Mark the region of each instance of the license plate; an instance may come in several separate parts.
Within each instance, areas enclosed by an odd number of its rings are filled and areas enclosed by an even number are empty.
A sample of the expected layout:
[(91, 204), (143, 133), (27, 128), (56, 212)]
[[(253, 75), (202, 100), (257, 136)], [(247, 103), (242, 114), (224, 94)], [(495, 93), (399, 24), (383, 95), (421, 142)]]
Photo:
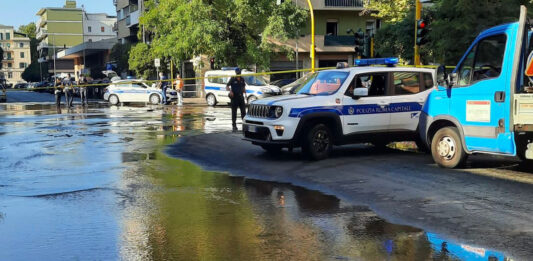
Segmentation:
[(247, 128), (248, 131), (251, 132), (256, 132), (258, 131), (257, 127), (252, 125), (248, 125)]

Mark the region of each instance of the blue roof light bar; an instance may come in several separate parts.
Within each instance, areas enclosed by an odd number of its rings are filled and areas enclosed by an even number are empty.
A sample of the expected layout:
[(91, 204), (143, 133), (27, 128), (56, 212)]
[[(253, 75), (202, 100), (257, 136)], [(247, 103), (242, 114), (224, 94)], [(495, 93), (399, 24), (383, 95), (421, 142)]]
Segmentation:
[(394, 66), (399, 63), (399, 59), (394, 57), (389, 57), (391, 58), (382, 58), (362, 59), (358, 59), (354, 61), (355, 66), (364, 66), (377, 65), (381, 65)]

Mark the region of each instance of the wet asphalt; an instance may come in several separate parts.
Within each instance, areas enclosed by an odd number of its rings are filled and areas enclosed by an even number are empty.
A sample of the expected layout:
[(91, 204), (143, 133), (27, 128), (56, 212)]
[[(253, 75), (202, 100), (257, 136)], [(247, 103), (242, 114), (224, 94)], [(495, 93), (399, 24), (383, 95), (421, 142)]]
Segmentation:
[[(110, 107), (102, 103), (92, 103), (89, 107), (57, 108), (43, 96), (29, 93), (24, 97), (12, 95), (12, 99), (44, 99), (37, 102), (11, 102), (0, 106), (0, 260), (504, 260), (507, 256), (519, 260), (531, 260), (532, 215), (530, 175), (514, 160), (495, 158), (474, 158), (467, 170), (452, 171), (437, 169), (428, 156), (413, 151), (393, 149), (378, 151), (367, 145), (350, 146), (336, 150), (333, 158), (319, 162), (308, 162), (300, 157), (298, 151), (272, 156), (243, 141), (238, 133), (230, 133), (229, 109), (225, 107), (185, 106), (132, 106)], [(525, 183), (497, 177), (519, 175)]]

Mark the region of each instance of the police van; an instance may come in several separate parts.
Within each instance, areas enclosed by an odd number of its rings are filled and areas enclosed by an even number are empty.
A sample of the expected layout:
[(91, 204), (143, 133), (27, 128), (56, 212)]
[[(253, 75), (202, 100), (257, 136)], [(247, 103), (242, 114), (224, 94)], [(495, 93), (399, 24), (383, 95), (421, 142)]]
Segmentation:
[[(251, 103), (243, 124), (244, 139), (270, 152), (275, 152), (285, 148), (301, 147), (304, 154), (315, 160), (327, 158), (334, 145), (341, 145), (353, 143), (370, 142), (378, 146), (384, 146), (393, 141), (419, 140), (417, 133), (421, 110), (430, 91), (434, 88), (435, 70), (420, 68), (403, 68), (391, 67), (399, 62), (397, 58), (356, 60), (358, 67), (348, 68), (347, 64), (340, 63), (337, 68), (313, 73), (306, 82), (296, 89), (296, 94), (292, 95), (262, 99)], [(362, 67), (373, 64), (384, 64), (390, 67)]]
[[(237, 67), (225, 67), (220, 70), (207, 71), (205, 74), (204, 85), (204, 89), (206, 96), (206, 101), (209, 106), (214, 106), (220, 103), (225, 104), (230, 103), (229, 92), (226, 90), (226, 86), (230, 79), (232, 77), (236, 75), (235, 71)], [(281, 90), (278, 86), (268, 85), (260, 76), (255, 76), (253, 72), (246, 70), (242, 70), (241, 75), (245, 81), (246, 85), (246, 101), (249, 105), (253, 101), (267, 97), (281, 95)]]

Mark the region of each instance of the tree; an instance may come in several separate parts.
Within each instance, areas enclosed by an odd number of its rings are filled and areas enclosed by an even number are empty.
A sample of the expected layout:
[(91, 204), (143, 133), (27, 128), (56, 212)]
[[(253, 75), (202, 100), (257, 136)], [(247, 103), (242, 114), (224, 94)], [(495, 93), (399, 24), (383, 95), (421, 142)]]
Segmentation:
[[(518, 21), (519, 5), (524, 4), (532, 7), (528, 0), (496, 0), (492, 1), (470, 0), (435, 0), (433, 7), (424, 7), (423, 12), (423, 17), (428, 17), (430, 21), (429, 42), (420, 48), (421, 59), (424, 64), (435, 63), (450, 65), (456, 65), (466, 50), (478, 34), (483, 30), (502, 23)], [(414, 13), (413, 5), (402, 20), (386, 24), (376, 33), (376, 52), (383, 56), (397, 56), (409, 61), (413, 61), (415, 28)]]
[(129, 63), (130, 69), (134, 71), (136, 75), (140, 76), (145, 79), (151, 78), (149, 76), (155, 75), (154, 56), (152, 50), (150, 46), (144, 43), (138, 43), (131, 49), (129, 59)]
[[(381, 19), (387, 22), (395, 23), (401, 21), (406, 18), (410, 9), (415, 6), (415, 0), (373, 0), (366, 3), (365, 8), (367, 12), (371, 12), (373, 16)], [(376, 10), (378, 12), (372, 12)]]
[(129, 65), (128, 61), (130, 54), (131, 48), (131, 44), (122, 44), (118, 43), (113, 46), (113, 47), (110, 54), (111, 60), (113, 60), (117, 65), (117, 72), (119, 75), (123, 72), (127, 72), (129, 69)]
[(153, 34), (153, 39), (150, 48), (144, 45), (137, 45), (132, 50), (131, 56), (135, 56), (134, 63), (130, 57), (130, 68), (136, 71), (141, 71), (137, 66), (146, 67), (147, 64), (138, 63), (146, 59), (139, 56), (141, 51), (149, 51), (152, 57), (162, 58), (169, 57), (178, 61), (187, 60), (199, 55), (205, 55), (215, 58), (218, 66), (238, 66), (245, 67), (254, 64), (261, 68), (268, 67), (270, 56), (274, 49), (269, 39), (274, 38), (278, 39), (295, 38), (297, 29), (303, 27), (307, 18), (307, 11), (298, 7), (291, 1), (286, 1), (279, 6), (272, 0), (150, 0), (145, 3), (149, 11), (145, 12), (140, 20), (140, 24)]
[(40, 73), (41, 73), (39, 66), (40, 66), (39, 63), (35, 62), (33, 63), (31, 63), (24, 71), (21, 76), (25, 81), (30, 82), (36, 82), (40, 81), (41, 77)]
[(18, 31), (27, 35), (30, 39), (30, 43), (31, 61), (33, 63), (37, 62), (38, 58), (37, 45), (38, 47), (38, 41), (36, 38), (36, 27), (35, 23), (32, 22), (27, 25), (21, 25), (18, 30)]

